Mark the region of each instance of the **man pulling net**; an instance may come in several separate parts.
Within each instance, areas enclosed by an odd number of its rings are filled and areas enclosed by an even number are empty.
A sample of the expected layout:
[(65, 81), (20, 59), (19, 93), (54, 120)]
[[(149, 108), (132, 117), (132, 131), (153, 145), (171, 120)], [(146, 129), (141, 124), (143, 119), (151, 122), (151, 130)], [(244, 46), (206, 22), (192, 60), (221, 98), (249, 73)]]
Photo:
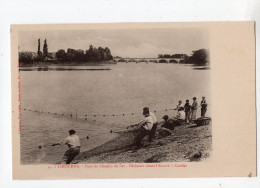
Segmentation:
[(145, 118), (145, 119), (138, 123), (138, 124), (130, 126), (131, 127), (137, 126), (141, 125), (141, 129), (139, 134), (138, 135), (135, 140), (135, 145), (138, 150), (140, 148), (142, 144), (141, 143), (142, 139), (147, 135), (149, 135), (149, 137), (148, 142), (149, 140), (150, 144), (155, 136), (156, 129), (158, 124), (155, 115), (151, 112), (150, 112), (148, 107), (144, 107), (146, 108), (143, 108), (143, 114)]
[(69, 130), (69, 136), (65, 138), (59, 142), (54, 144), (52, 144), (52, 146), (61, 145), (68, 145), (68, 150), (65, 152), (62, 160), (68, 164), (70, 164), (73, 159), (80, 153), (80, 141), (79, 137), (75, 134), (77, 132), (74, 130)]

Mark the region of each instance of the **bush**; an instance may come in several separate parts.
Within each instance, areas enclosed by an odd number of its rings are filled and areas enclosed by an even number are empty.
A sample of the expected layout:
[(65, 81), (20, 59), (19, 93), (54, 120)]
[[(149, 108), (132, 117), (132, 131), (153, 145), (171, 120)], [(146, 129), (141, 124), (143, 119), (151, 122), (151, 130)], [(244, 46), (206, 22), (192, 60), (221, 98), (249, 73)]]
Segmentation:
[(32, 52), (19, 52), (19, 63), (30, 64), (34, 63), (33, 62), (33, 56)]
[(196, 51), (195, 52), (194, 50), (192, 55), (188, 60), (188, 62), (196, 65), (204, 65), (208, 63), (209, 63), (209, 54), (207, 50), (205, 49), (201, 49)]

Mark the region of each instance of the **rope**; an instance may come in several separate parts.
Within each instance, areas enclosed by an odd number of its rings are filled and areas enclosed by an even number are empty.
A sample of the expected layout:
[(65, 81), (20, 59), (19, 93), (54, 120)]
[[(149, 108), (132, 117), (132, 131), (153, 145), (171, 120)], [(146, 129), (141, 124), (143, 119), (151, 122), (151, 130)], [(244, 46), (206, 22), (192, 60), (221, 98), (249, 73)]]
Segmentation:
[[(84, 140), (87, 139), (88, 140), (94, 137), (96, 137), (102, 135), (111, 134), (115, 132), (111, 129), (109, 132), (105, 132), (96, 134), (90, 134), (83, 138), (79, 138), (80, 140)], [(52, 146), (53, 143), (49, 143), (45, 144), (39, 144), (38, 148), (41, 149), (45, 146), (45, 147)], [(83, 146), (89, 143), (84, 143), (86, 144), (81, 144), (81, 146)], [(126, 129), (121, 129), (124, 130)], [(117, 129), (116, 131), (118, 131)]]

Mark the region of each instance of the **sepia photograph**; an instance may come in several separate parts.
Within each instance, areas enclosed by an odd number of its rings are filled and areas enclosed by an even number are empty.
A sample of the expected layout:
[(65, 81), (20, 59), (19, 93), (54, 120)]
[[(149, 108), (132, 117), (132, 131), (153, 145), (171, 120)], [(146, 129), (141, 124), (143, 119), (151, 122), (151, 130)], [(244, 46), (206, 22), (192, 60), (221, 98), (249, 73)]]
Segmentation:
[(12, 74), (12, 111), (13, 179), (20, 179), (131, 178), (199, 177), (256, 176), (256, 129), (255, 96), (255, 73), (254, 22), (211, 22), (207, 23), (134, 23), (94, 24), (12, 25), (11, 30)]
[(20, 143), (21, 153), (20, 163), (24, 165), (51, 164), (102, 163), (144, 163), (177, 162), (196, 162), (206, 160), (210, 157), (212, 148), (212, 132), (210, 80), (210, 59), (209, 36), (207, 29), (190, 27), (186, 28), (123, 29), (81, 30), (68, 30), (20, 31), (18, 47), (19, 58), (21, 139)]

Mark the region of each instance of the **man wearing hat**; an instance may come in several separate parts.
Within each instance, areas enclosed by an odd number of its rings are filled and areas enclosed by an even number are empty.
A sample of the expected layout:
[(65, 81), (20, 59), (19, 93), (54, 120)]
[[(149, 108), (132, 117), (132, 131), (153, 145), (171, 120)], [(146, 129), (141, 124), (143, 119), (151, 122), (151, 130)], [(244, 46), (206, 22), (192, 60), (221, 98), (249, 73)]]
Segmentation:
[(177, 107), (173, 110), (179, 110), (180, 107), (183, 107), (182, 101), (180, 100), (179, 99)]
[(187, 124), (190, 123), (191, 119), (190, 117), (191, 111), (191, 105), (189, 104), (189, 100), (186, 100), (186, 102), (184, 106), (185, 116), (185, 121)]
[(205, 114), (207, 110), (207, 104), (204, 96), (202, 97), (201, 106), (201, 117), (205, 117)]
[(158, 132), (161, 137), (163, 137), (168, 136), (172, 134), (172, 131), (170, 130), (174, 130), (174, 124), (173, 126), (172, 122), (169, 121), (169, 119), (168, 115), (164, 115), (162, 119), (164, 119), (165, 122), (163, 124), (159, 130), (158, 128)]
[(193, 102), (191, 108), (191, 121), (194, 122), (192, 121), (196, 120), (196, 116), (198, 104), (196, 100), (196, 97), (193, 97)]
[(52, 146), (59, 145), (68, 145), (68, 150), (64, 153), (63, 160), (64, 162), (65, 160), (66, 164), (70, 164), (73, 159), (80, 153), (80, 142), (79, 138), (76, 134), (75, 135), (76, 131), (72, 129), (73, 130), (69, 130), (69, 136), (65, 138), (59, 142), (54, 144), (52, 144)]
[(150, 112), (148, 107), (144, 107), (146, 108), (143, 108), (143, 114), (145, 118), (142, 122), (142, 125), (140, 133), (137, 137), (136, 140), (136, 145), (139, 149), (141, 146), (141, 140), (147, 135), (149, 135), (149, 142), (152, 142), (157, 126), (157, 120), (155, 116), (152, 112)]

